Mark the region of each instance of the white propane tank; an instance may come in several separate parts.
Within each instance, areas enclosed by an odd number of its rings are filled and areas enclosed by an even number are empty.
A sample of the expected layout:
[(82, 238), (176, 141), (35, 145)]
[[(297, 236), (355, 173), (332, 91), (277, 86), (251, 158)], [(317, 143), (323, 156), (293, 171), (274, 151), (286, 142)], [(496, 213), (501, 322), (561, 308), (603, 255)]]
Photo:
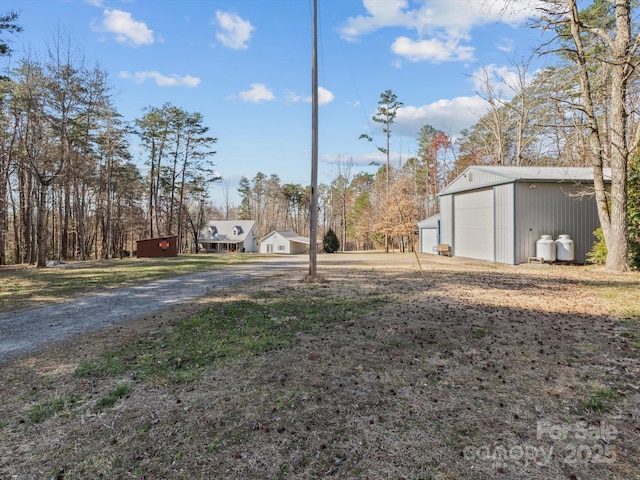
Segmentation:
[(536, 257), (548, 262), (554, 262), (556, 259), (556, 244), (550, 235), (541, 235), (541, 237), (536, 243)]
[(564, 234), (559, 236), (559, 237), (556, 241), (556, 256), (558, 261), (563, 261), (570, 262), (574, 261), (575, 256), (574, 251), (574, 243), (569, 235)]

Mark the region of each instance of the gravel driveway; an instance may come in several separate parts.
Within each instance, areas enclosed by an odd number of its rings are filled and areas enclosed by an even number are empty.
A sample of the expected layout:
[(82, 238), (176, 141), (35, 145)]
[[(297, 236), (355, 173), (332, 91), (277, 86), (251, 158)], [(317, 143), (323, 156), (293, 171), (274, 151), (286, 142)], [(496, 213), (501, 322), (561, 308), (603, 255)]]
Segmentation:
[(21, 310), (13, 313), (0, 314), (0, 363), (34, 351), (51, 342), (67, 339), (76, 335), (92, 332), (173, 306), (203, 296), (214, 288), (225, 287), (261, 277), (266, 277), (292, 270), (302, 277), (308, 269), (308, 256), (285, 256), (276, 258), (259, 258), (254, 262), (227, 266), (223, 268), (109, 291), (104, 293), (82, 296), (64, 303), (44, 307)]

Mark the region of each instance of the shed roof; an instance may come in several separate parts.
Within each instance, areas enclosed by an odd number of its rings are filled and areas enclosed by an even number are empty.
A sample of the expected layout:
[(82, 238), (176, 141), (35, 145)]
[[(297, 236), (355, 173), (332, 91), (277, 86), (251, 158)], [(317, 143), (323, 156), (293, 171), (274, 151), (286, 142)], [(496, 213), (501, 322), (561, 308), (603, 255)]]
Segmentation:
[[(470, 166), (439, 193), (440, 196), (470, 190), (474, 190), (507, 183), (524, 182), (579, 183), (593, 183), (593, 167), (561, 167), (527, 166), (523, 167), (513, 166)], [(610, 169), (605, 169), (605, 181), (610, 181), (611, 175)]]
[(279, 235), (283, 237), (292, 242), (300, 243), (309, 245), (311, 240), (307, 237), (300, 236), (296, 233), (290, 230), (277, 230), (268, 234), (260, 240), (263, 242), (272, 236)]
[(421, 228), (437, 228), (438, 224), (440, 220), (440, 214), (437, 214), (432, 216), (418, 222), (417, 223), (418, 227)]

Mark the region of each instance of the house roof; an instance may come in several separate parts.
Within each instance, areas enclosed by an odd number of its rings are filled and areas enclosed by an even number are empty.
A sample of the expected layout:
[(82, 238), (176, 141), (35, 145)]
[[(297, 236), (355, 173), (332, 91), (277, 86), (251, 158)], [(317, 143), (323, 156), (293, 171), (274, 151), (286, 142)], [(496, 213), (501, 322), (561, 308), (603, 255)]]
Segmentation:
[(265, 236), (261, 239), (261, 243), (262, 243), (269, 238), (276, 235), (279, 235), (283, 237), (292, 242), (305, 244), (309, 245), (311, 240), (307, 237), (300, 236), (296, 233), (290, 230), (277, 230), (271, 232)]
[(206, 226), (200, 231), (199, 242), (216, 243), (239, 243), (244, 241), (250, 233), (252, 234), (255, 222), (251, 220), (222, 220), (207, 222)]
[[(593, 183), (593, 167), (555, 167), (533, 166), (520, 167), (514, 166), (470, 166), (439, 193), (440, 196), (463, 191), (474, 190), (507, 183), (524, 182), (569, 183)], [(611, 175), (610, 169), (604, 169), (605, 181), (610, 181)]]

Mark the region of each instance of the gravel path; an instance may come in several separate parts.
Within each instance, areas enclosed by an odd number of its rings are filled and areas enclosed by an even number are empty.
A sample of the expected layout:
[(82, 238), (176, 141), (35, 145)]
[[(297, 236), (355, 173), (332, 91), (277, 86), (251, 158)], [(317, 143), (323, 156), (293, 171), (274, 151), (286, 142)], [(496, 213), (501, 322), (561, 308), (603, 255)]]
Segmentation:
[(253, 279), (275, 275), (284, 271), (298, 271), (301, 278), (308, 269), (308, 256), (288, 256), (275, 258), (262, 258), (250, 263), (238, 264), (204, 272), (113, 290), (107, 292), (85, 296), (60, 304), (37, 308), (27, 309), (12, 313), (0, 314), (0, 363), (34, 351), (51, 342), (67, 339), (75, 335), (92, 332), (145, 315), (159, 311), (202, 296), (213, 289), (233, 285)]

